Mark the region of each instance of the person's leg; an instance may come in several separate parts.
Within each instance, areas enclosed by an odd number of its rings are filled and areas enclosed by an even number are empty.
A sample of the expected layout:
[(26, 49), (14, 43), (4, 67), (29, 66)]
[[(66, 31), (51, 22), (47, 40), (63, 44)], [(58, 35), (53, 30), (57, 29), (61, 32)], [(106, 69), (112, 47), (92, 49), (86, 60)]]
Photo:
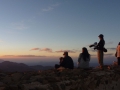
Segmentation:
[(61, 65), (55, 64), (55, 69), (59, 68), (60, 66)]
[(100, 67), (103, 67), (103, 51), (99, 50), (98, 51), (98, 60)]
[(118, 65), (120, 65), (120, 57), (116, 58), (118, 59)]
[(103, 59), (104, 55), (103, 51), (100, 51), (101, 55), (101, 65), (103, 68)]
[(119, 58), (117, 56), (117, 65), (119, 65), (119, 64), (118, 61), (119, 63)]
[(100, 64), (100, 51), (98, 49), (97, 54), (97, 55), (99, 66)]

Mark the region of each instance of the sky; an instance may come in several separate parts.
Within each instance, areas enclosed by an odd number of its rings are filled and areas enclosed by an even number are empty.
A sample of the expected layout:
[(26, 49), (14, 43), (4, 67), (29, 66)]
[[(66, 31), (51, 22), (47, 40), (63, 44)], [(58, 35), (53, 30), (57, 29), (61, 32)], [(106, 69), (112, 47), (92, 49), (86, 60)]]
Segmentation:
[(115, 52), (117, 46), (120, 41), (120, 17), (119, 19), (120, 13), (120, 0), (0, 0), (0, 54), (0, 58), (2, 59), (14, 61), (19, 62), (27, 62), (31, 63), (38, 62), (50, 62), (55, 61), (59, 62), (59, 57), (63, 56), (63, 51), (68, 51), (70, 56), (72, 57), (74, 61), (77, 61), (77, 59), (80, 53), (81, 53), (82, 47), (86, 47), (89, 51), (92, 57), (91, 60), (95, 61), (96, 55), (98, 53), (91, 48), (89, 48), (89, 45), (93, 44), (95, 42), (99, 42), (98, 34), (103, 34), (106, 43), (105, 46), (108, 50), (108, 51), (109, 52), (105, 53), (105, 57), (106, 61), (112, 58), (113, 60)]

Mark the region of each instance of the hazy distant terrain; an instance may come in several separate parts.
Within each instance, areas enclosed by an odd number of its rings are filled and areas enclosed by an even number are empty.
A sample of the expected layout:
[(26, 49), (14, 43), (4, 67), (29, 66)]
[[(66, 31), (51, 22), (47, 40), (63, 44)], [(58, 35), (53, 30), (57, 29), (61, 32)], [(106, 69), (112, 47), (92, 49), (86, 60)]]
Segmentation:
[(50, 66), (43, 66), (41, 65), (29, 66), (23, 63), (19, 63), (7, 61), (4, 61), (0, 63), (0, 70), (4, 71), (5, 72), (12, 72), (19, 71), (17, 72), (29, 71), (33, 71), (44, 70), (51, 69), (54, 67)]
[[(14, 60), (9, 60), (9, 61), (2, 59), (0, 59), (0, 70), (13, 72), (16, 71), (21, 71), (19, 72), (26, 71), (32, 71), (45, 70), (54, 68), (55, 63), (56, 64), (59, 64), (59, 60), (51, 60), (47, 61), (43, 60), (32, 60), (34, 59), (28, 60), (23, 60), (25, 59), (17, 60), (18, 59)], [(113, 61), (116, 61), (116, 58), (114, 57), (105, 57), (104, 59), (104, 63), (105, 65), (109, 65), (113, 63)], [(99, 65), (97, 59), (95, 58), (91, 58), (90, 63), (90, 67), (95, 67)], [(77, 58), (72, 59), (74, 60), (74, 66), (77, 67)]]
[(0, 59), (0, 63), (4, 62), (4, 60)]

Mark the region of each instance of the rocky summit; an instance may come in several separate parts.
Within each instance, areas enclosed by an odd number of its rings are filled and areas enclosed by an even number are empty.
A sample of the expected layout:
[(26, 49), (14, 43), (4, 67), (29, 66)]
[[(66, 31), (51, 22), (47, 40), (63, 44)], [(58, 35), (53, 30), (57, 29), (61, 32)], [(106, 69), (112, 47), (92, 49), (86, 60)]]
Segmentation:
[(57, 70), (54, 69), (41, 71), (30, 72), (0, 72), (0, 90), (120, 90), (120, 67), (116, 66), (106, 66), (102, 69), (98, 68), (100, 67), (95, 68), (91, 68), (86, 70), (82, 69), (72, 69), (74, 70), (65, 69), (61, 68)]

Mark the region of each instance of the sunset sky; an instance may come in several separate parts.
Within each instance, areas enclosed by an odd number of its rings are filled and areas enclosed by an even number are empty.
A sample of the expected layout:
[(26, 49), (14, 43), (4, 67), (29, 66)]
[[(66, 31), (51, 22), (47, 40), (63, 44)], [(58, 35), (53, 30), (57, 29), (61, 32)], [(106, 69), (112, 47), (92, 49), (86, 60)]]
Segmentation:
[(62, 56), (64, 51), (68, 51), (70, 56), (75, 60), (77, 60), (78, 56), (81, 51), (82, 47), (87, 47), (92, 57), (95, 58), (96, 56), (96, 51), (94, 51), (88, 47), (89, 45), (99, 41), (98, 35), (103, 33), (106, 43), (105, 47), (108, 48), (108, 52), (106, 53), (105, 57), (107, 56), (109, 60), (110, 57), (114, 57), (115, 49), (117, 45), (120, 40), (120, 0), (0, 0), (0, 58), (3, 59), (12, 60), (14, 57), (14, 60), (21, 62), (27, 58), (27, 62), (31, 62), (28, 60), (35, 60), (37, 57), (38, 62), (39, 60), (43, 60), (46, 62), (51, 60), (55, 60)]

